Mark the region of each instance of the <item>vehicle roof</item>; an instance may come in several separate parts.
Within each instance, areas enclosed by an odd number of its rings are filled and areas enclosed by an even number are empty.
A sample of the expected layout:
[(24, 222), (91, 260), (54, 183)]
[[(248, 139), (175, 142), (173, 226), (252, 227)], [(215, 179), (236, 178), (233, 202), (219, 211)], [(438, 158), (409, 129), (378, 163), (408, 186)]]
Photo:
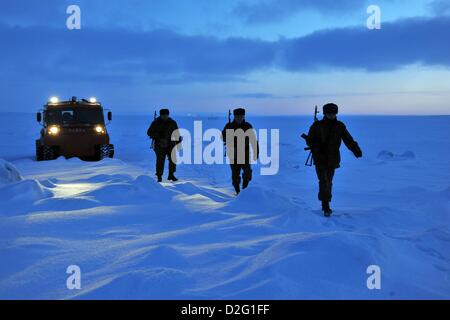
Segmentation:
[(98, 108), (102, 108), (102, 107), (101, 103), (97, 102), (96, 103), (92, 103), (88, 101), (75, 101), (77, 102), (71, 101), (59, 101), (61, 102), (53, 103), (49, 102), (45, 105), (44, 106), (45, 109), (54, 109), (72, 107), (70, 108), (79, 107)]

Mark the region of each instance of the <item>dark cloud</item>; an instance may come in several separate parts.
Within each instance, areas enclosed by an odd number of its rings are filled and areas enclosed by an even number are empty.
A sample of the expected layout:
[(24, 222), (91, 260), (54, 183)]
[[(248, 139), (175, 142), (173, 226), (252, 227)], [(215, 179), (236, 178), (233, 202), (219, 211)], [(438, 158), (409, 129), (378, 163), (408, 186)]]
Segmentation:
[(65, 19), (67, 18), (66, 11), (67, 7), (71, 4), (77, 4), (76, 0), (72, 1), (68, 0), (41, 0), (37, 1), (21, 0), (15, 0), (13, 1), (2, 1), (0, 7), (0, 21), (7, 24), (14, 25), (19, 25), (26, 26), (39, 24), (54, 25), (52, 26), (61, 25), (65, 25)]
[(258, 40), (238, 38), (221, 39), (198, 36), (185, 36), (168, 30), (156, 30), (148, 32), (136, 32), (125, 30), (91, 30), (85, 29), (72, 31), (41, 27), (18, 27), (0, 26), (0, 39), (9, 44), (2, 49), (0, 65), (11, 76), (20, 76), (25, 74), (29, 77), (37, 77), (60, 81), (91, 77), (94, 81), (99, 77), (116, 77), (125, 76), (146, 77), (154, 81), (170, 81), (178, 79), (186, 80), (203, 78), (211, 80), (235, 79), (239, 76), (253, 71), (271, 67), (275, 59), (276, 47), (271, 43)]
[(431, 19), (421, 18), (408, 19), (390, 23), (384, 23), (381, 30), (369, 30), (363, 27), (355, 28), (346, 28), (317, 32), (304, 37), (284, 41), (280, 62), (282, 68), (292, 71), (317, 70), (330, 68), (347, 69), (357, 69), (369, 71), (378, 71), (393, 70), (416, 63), (431, 66), (437, 65), (450, 66), (450, 42), (446, 40), (450, 35), (450, 17), (436, 17)]
[(232, 11), (245, 22), (251, 24), (261, 24), (277, 22), (285, 18), (297, 13), (301, 10), (313, 10), (324, 13), (341, 14), (350, 10), (358, 10), (363, 9), (366, 1), (358, 0), (342, 0), (338, 1), (334, 0), (271, 0), (251, 1), (246, 0), (239, 3)]
[(448, 0), (433, 0), (429, 5), (434, 13), (437, 15), (450, 15), (450, 1)]
[(204, 81), (243, 81), (248, 73), (274, 68), (295, 72), (337, 69), (377, 71), (392, 70), (415, 63), (431, 66), (450, 66), (450, 17), (437, 17), (425, 19), (411, 19), (382, 24), (382, 30), (369, 30), (365, 28), (346, 28), (316, 32), (304, 37), (271, 41), (241, 38), (218, 39), (214, 37), (188, 36), (165, 30), (143, 32), (124, 30), (99, 30), (85, 29), (74, 31), (44, 27), (15, 27), (0, 25), (0, 38), (3, 44), (0, 55), (1, 78), (16, 81), (81, 82), (96, 81), (120, 83), (121, 79), (130, 83), (137, 81), (152, 83), (168, 84)]
[(257, 93), (240, 93), (232, 95), (233, 98), (250, 99), (269, 99), (278, 98), (278, 96), (272, 95), (274, 94), (259, 92), (255, 92)]
[(215, 75), (207, 75), (205, 74), (201, 75), (181, 74), (176, 76), (170, 75), (169, 76), (161, 75), (156, 79), (152, 79), (151, 82), (152, 84), (161, 85), (180, 85), (188, 83), (222, 83), (226, 82), (243, 83), (250, 83), (245, 77), (237, 76), (231, 76), (223, 75), (225, 76)]

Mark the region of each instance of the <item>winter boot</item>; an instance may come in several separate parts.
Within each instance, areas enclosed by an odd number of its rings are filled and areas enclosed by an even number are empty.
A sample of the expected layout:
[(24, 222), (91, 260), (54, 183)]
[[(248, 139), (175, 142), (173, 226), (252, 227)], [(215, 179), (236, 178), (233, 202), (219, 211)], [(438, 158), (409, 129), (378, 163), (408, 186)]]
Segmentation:
[(157, 176), (157, 180), (158, 182), (162, 182), (162, 176)]
[(235, 188), (236, 194), (237, 196), (240, 192), (240, 184), (233, 184), (234, 188)]
[(175, 182), (179, 180), (173, 175), (175, 174), (171, 174), (168, 176), (168, 180), (171, 181)]
[(245, 180), (244, 178), (243, 183), (242, 189), (246, 189), (248, 187), (250, 180)]
[(326, 217), (330, 217), (332, 213), (332, 209), (330, 207), (329, 202), (322, 202), (322, 211), (324, 212), (324, 216)]

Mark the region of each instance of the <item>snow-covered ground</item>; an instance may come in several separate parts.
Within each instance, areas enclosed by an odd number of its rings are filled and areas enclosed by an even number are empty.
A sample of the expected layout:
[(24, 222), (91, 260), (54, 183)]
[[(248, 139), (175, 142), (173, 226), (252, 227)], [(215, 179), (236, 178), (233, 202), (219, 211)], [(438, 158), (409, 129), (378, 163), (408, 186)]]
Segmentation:
[[(228, 165), (192, 165), (178, 167), (179, 182), (158, 184), (154, 181), (154, 156), (145, 133), (152, 116), (116, 116), (109, 129), (118, 157), (97, 162), (86, 162), (74, 159), (38, 163), (34, 161), (34, 145), (39, 129), (33, 114), (0, 114), (0, 199), (0, 298), (87, 299), (91, 298), (162, 299), (263, 299), (356, 298), (361, 299), (450, 298), (450, 195), (449, 152), (450, 117), (341, 117), (364, 151), (364, 159), (357, 160), (342, 146), (342, 168), (336, 172), (333, 207), (336, 211), (331, 219), (323, 218), (317, 198), (317, 184), (314, 170), (303, 165), (306, 157), (299, 135), (307, 129), (311, 121), (309, 117), (248, 118), (256, 128), (280, 128), (280, 174), (260, 177), (258, 165), (254, 169), (254, 182), (238, 197), (233, 196)], [(81, 290), (68, 290), (66, 268), (75, 264), (81, 268)], [(366, 268), (377, 264), (381, 269), (381, 290), (368, 290)], [(227, 119), (204, 118), (204, 126), (222, 128)], [(192, 128), (194, 118), (179, 117), (180, 127)]]

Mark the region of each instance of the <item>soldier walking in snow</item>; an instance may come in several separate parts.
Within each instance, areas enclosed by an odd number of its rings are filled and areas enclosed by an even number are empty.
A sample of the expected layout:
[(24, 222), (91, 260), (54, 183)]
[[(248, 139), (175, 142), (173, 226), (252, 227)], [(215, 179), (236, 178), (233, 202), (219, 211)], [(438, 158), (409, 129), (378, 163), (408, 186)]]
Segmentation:
[[(175, 155), (174, 153), (172, 157), (172, 150), (177, 144), (181, 142), (176, 121), (169, 117), (170, 113), (168, 109), (160, 109), (160, 116), (153, 121), (146, 134), (153, 140), (153, 146), (156, 156), (156, 174), (158, 182), (162, 182), (162, 176), (164, 172), (165, 160), (167, 157), (169, 161), (169, 169), (168, 180), (175, 182), (179, 180), (173, 175), (176, 171), (176, 159), (172, 159)], [(173, 133), (175, 137), (172, 137)]]
[(245, 120), (245, 109), (240, 108), (233, 111), (234, 120), (229, 122), (224, 128), (222, 132), (222, 138), (226, 146), (227, 153), (230, 163), (232, 174), (232, 183), (237, 195), (239, 194), (241, 189), (241, 170), (242, 172), (242, 189), (246, 189), (252, 179), (252, 173), (250, 155), (250, 145), (252, 146), (253, 154), (253, 160), (256, 161), (258, 159), (259, 149), (256, 135), (251, 124)]
[(342, 140), (350, 151), (352, 151), (356, 158), (362, 158), (362, 152), (357, 142), (352, 137), (343, 122), (337, 120), (338, 108), (337, 104), (329, 103), (323, 107), (324, 118), (320, 121), (316, 121), (310, 128), (306, 141), (311, 150), (319, 182), (319, 192), (318, 197), (322, 204), (322, 209), (326, 217), (330, 216), (332, 212), (329, 204), (332, 198), (332, 185), (335, 169), (340, 168), (340, 147)]

